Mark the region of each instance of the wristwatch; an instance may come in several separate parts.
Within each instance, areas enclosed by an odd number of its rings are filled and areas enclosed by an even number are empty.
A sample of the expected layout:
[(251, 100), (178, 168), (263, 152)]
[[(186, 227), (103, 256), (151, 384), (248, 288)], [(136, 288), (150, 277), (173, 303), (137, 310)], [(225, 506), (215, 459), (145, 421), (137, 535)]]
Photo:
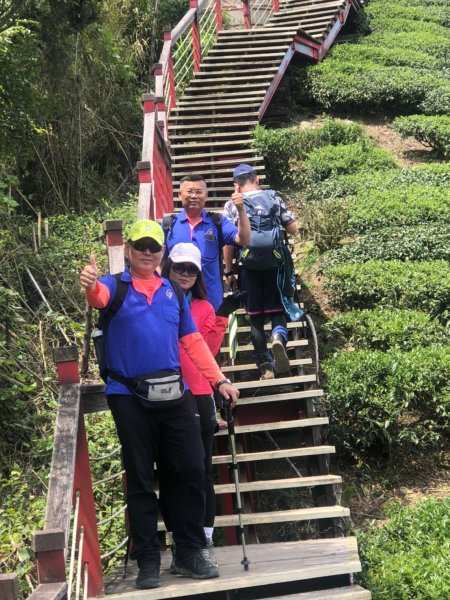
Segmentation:
[(227, 378), (225, 378), (223, 379), (218, 381), (215, 385), (215, 389), (218, 390), (219, 390), (220, 386), (225, 383), (229, 384), (233, 383)]

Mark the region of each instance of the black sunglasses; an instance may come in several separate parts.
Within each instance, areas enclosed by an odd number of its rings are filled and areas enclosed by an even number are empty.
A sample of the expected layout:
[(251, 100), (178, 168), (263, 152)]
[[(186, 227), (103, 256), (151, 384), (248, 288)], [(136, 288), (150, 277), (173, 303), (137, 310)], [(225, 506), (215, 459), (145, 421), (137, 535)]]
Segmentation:
[(174, 272), (181, 275), (184, 274), (191, 276), (197, 275), (199, 272), (198, 268), (193, 264), (191, 263), (173, 263), (172, 268)]
[(157, 253), (162, 250), (162, 246), (152, 239), (148, 238), (146, 239), (144, 238), (130, 243), (134, 250), (141, 252), (148, 250), (152, 253)]

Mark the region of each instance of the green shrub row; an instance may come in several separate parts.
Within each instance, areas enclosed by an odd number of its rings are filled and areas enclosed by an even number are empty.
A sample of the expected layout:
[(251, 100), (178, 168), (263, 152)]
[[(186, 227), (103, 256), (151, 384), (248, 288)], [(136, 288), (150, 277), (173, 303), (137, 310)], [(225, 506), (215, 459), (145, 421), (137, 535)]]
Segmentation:
[(334, 264), (347, 263), (361, 263), (370, 260), (399, 260), (403, 261), (422, 260), (445, 260), (450, 262), (450, 224), (443, 223), (438, 225), (431, 224), (406, 227), (389, 227), (377, 230), (329, 252), (324, 258), (324, 265), (330, 266)]
[(422, 310), (445, 321), (450, 315), (450, 265), (445, 261), (402, 262), (398, 261), (369, 261), (362, 264), (347, 264), (337, 265), (326, 270), (327, 279), (326, 287), (335, 306), (343, 309), (362, 308), (371, 308), (377, 306), (408, 308)]
[(335, 344), (359, 350), (364, 349), (386, 351), (393, 348), (404, 350), (411, 350), (416, 347), (426, 347), (432, 345), (450, 343), (450, 336), (443, 325), (426, 313), (414, 310), (391, 308), (375, 308), (371, 309), (353, 310), (338, 315), (324, 325), (323, 330), (328, 339), (333, 339)]
[(394, 120), (394, 128), (400, 133), (402, 137), (414, 137), (420, 142), (434, 149), (441, 156), (445, 158), (450, 158), (450, 116), (444, 115), (426, 116), (424, 115), (401, 116)]
[(431, 498), (410, 507), (402, 507), (398, 504), (392, 504), (386, 508), (387, 523), (382, 526), (375, 525), (366, 532), (359, 534), (359, 546), (363, 569), (359, 579), (362, 585), (371, 590), (373, 600), (442, 600), (450, 597), (450, 571), (448, 567), (448, 558), (450, 554), (450, 498), (440, 500)]
[(327, 382), (327, 410), (330, 417), (330, 432), (333, 441), (343, 451), (357, 458), (374, 456), (378, 458), (397, 447), (415, 447), (420, 451), (443, 444), (449, 432), (450, 418), (450, 346), (437, 346), (425, 348), (420, 347), (407, 352), (396, 350), (387, 351), (361, 350), (351, 352), (343, 351), (324, 361), (323, 368)]

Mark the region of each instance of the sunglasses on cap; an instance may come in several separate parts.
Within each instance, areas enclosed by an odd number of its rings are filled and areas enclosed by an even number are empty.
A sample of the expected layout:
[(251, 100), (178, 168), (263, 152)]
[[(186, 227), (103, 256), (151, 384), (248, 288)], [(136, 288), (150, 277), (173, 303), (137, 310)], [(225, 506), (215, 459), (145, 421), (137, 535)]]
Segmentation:
[(174, 272), (181, 275), (184, 274), (191, 276), (197, 275), (199, 272), (198, 268), (193, 264), (191, 263), (173, 263), (172, 268)]
[(162, 246), (154, 240), (150, 238), (144, 238), (136, 241), (129, 242), (133, 249), (140, 252), (144, 252), (148, 250), (152, 253), (157, 253), (162, 250)]

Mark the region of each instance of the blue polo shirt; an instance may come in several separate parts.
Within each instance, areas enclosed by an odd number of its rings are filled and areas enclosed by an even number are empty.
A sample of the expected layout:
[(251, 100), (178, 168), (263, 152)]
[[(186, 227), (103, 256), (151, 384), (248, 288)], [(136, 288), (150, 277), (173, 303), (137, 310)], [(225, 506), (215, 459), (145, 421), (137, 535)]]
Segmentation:
[[(175, 244), (182, 242), (192, 242), (199, 248), (202, 258), (202, 270), (206, 287), (208, 301), (212, 304), (216, 311), (223, 301), (223, 285), (220, 267), (220, 257), (219, 238), (217, 228), (211, 216), (203, 209), (201, 222), (191, 229), (188, 218), (183, 208), (175, 217), (170, 229), (166, 234), (166, 245), (168, 254)], [(222, 231), (223, 245), (234, 245), (238, 231), (236, 226), (221, 215), (220, 226)]]
[[(108, 368), (128, 378), (136, 377), (162, 370), (176, 370), (180, 368), (179, 347), (179, 339), (186, 335), (196, 332), (197, 329), (192, 319), (188, 302), (185, 297), (182, 311), (174, 288), (167, 279), (162, 278), (162, 286), (155, 292), (150, 305), (144, 294), (137, 292), (131, 284), (131, 273), (127, 270), (121, 275), (121, 280), (130, 282), (128, 292), (122, 305), (109, 324), (106, 339), (105, 349)], [(120, 383), (108, 378), (105, 394), (131, 394), (127, 387)], [(117, 283), (113, 275), (107, 275), (99, 278), (110, 290), (110, 304), (116, 292)]]

